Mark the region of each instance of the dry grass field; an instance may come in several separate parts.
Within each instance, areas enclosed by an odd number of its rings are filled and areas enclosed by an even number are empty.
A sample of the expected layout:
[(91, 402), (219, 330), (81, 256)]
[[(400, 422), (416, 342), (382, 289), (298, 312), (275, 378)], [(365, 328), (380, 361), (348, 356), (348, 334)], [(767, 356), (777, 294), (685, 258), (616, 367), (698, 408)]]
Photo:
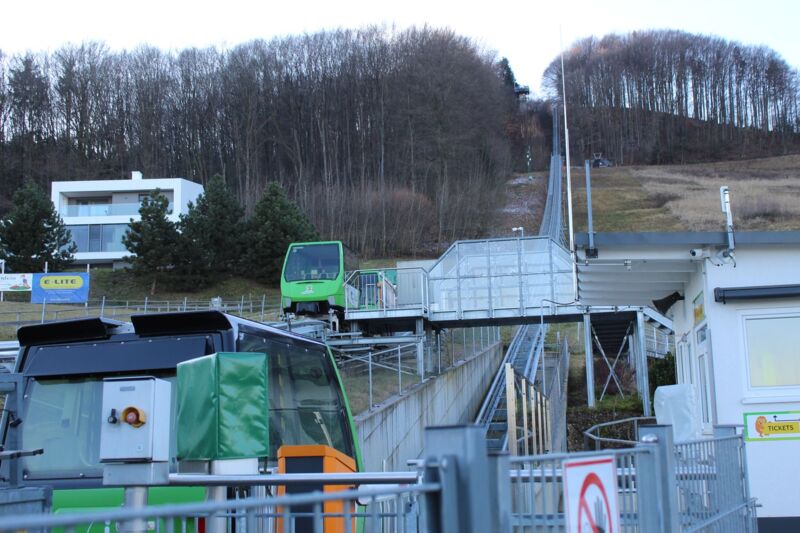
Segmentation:
[[(724, 217), (719, 208), (719, 186), (729, 186), (736, 230), (800, 230), (800, 154), (771, 158), (690, 165), (617, 167), (592, 170), (593, 219), (595, 231), (711, 231), (723, 229)], [(572, 168), (576, 231), (586, 231), (585, 180), (583, 168)]]

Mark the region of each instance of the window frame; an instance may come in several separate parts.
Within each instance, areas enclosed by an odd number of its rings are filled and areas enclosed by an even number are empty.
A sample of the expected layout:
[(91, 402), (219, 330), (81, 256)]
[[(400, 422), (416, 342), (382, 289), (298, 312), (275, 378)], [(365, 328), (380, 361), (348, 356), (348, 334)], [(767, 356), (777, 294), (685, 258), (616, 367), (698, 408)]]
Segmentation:
[(741, 336), (740, 340), (743, 357), (742, 363), (744, 367), (743, 377), (744, 381), (744, 388), (748, 397), (753, 399), (764, 398), (773, 398), (777, 401), (783, 401), (780, 397), (800, 399), (800, 383), (793, 385), (757, 386), (752, 385), (750, 365), (750, 354), (748, 344), (748, 336), (747, 321), (752, 320), (791, 318), (800, 318), (800, 307), (774, 308), (768, 308), (740, 310), (739, 315)]
[[(273, 334), (267, 330), (243, 324), (239, 326), (236, 335), (235, 347), (236, 351), (251, 351), (252, 347), (241, 346), (245, 335), (261, 339), (264, 351), (270, 359), (275, 355), (273, 351), (267, 348), (268, 343), (283, 344), (284, 349), (298, 353), (312, 351), (318, 352), (320, 358), (319, 360), (327, 379), (328, 387), (336, 398), (337, 404), (335, 412), (344, 424), (341, 429), (341, 435), (346, 449), (333, 448), (357, 461), (358, 454), (358, 444), (356, 440), (352, 417), (340, 377), (328, 347), (324, 344), (313, 342), (306, 342), (288, 337)], [(268, 460), (277, 462), (277, 457), (270, 456)], [(298, 405), (294, 410), (300, 413), (302, 408)], [(267, 408), (271, 414), (272, 410), (271, 405)], [(278, 413), (285, 409), (277, 409)], [(270, 425), (273, 420), (270, 416)], [(269, 448), (273, 447), (272, 441)], [(290, 357), (286, 353), (284, 357)]]

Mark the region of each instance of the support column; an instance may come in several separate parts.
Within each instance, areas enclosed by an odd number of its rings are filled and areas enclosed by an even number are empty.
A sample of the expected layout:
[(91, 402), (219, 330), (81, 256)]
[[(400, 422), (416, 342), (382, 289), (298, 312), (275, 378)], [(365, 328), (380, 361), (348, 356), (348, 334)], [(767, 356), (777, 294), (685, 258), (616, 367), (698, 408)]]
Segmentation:
[(635, 339), (633, 334), (628, 336), (628, 363), (631, 369), (635, 371), (636, 366), (635, 361), (635, 347), (634, 349), (635, 343)]
[(650, 495), (645, 501), (655, 497), (659, 504), (658, 507), (660, 512), (659, 521), (660, 531), (668, 533), (677, 533), (680, 529), (680, 519), (679, 515), (673, 432), (672, 425), (650, 425), (640, 427), (641, 442), (652, 446), (654, 459), (655, 476), (649, 475), (641, 478), (643, 482), (642, 493)]
[(586, 380), (587, 394), (587, 404), (590, 408), (595, 406), (594, 376), (593, 359), (593, 350), (592, 331), (590, 313), (585, 313), (583, 319), (585, 354)]
[(636, 322), (636, 336), (637, 340), (636, 344), (637, 356), (637, 376), (641, 376), (638, 381), (640, 384), (640, 393), (642, 400), (644, 416), (648, 417), (652, 416), (652, 414), (649, 391), (649, 381), (646, 349), (644, 315), (642, 311), (637, 311)]
[(437, 358), (438, 365), (437, 366), (438, 370), (437, 373), (441, 374), (441, 330), (437, 330), (436, 333), (437, 356)]
[(529, 388), (527, 380), (523, 378), (522, 381), (521, 394), (523, 425), (523, 454), (526, 456), (530, 454), (529, 443), (528, 407), (528, 388)]
[(505, 369), (507, 425), (508, 443), (508, 450), (510, 455), (514, 456), (518, 455), (517, 438), (516, 411), (516, 396), (514, 374), (513, 366), (506, 362)]
[(425, 370), (425, 356), (424, 358), (425, 350), (425, 338), (424, 323), (422, 319), (416, 319), (416, 334), (418, 338), (416, 352), (417, 374), (422, 378), (424, 378)]
[[(435, 532), (456, 531), (467, 533), (481, 533), (494, 530), (491, 518), (502, 518), (509, 512), (507, 494), (492, 496), (491, 491), (497, 490), (497, 479), (490, 468), (483, 428), (478, 426), (427, 427), (424, 434), (425, 446), (424, 456), (427, 464), (437, 465), (425, 467), (424, 481), (437, 482), (443, 485), (442, 491), (425, 496), (423, 501), (426, 530)], [(508, 461), (494, 471), (503, 475), (502, 481), (504, 485), (508, 482)], [(492, 510), (487, 510), (487, 505), (495, 500), (503, 506), (497, 511), (500, 516), (494, 517)]]
[[(141, 510), (147, 506), (148, 498), (148, 490), (146, 486), (139, 486), (135, 487), (124, 487), (124, 508), (127, 510)], [(146, 533), (147, 529), (147, 522), (142, 518), (138, 518), (120, 523), (120, 531), (127, 533)]]

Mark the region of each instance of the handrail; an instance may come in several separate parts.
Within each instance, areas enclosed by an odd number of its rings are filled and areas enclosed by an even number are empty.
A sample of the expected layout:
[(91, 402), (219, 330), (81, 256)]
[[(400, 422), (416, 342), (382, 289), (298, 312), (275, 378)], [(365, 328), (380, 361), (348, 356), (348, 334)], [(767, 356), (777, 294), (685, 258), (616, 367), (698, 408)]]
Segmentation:
[[(389, 303), (385, 292), (381, 293), (376, 301), (379, 305), (379, 309), (372, 309), (362, 306), (360, 300), (355, 305), (351, 305), (349, 298), (345, 298), (345, 313), (368, 310), (384, 311), (398, 309), (421, 309), (425, 314), (429, 307), (428, 282), (428, 272), (422, 267), (387, 267), (385, 268), (365, 268), (346, 272), (344, 284), (357, 288), (360, 292), (364, 290), (357, 278), (362, 274), (374, 274), (379, 277), (381, 283), (388, 283), (395, 292), (394, 300)], [(419, 301), (401, 305), (396, 302), (397, 285), (386, 276), (386, 272), (394, 272), (401, 275), (406, 274), (417, 275), (420, 280), (420, 288), (417, 296)]]
[[(544, 338), (547, 328), (546, 326), (540, 326), (533, 341), (524, 370), (524, 377), (534, 382), (536, 368), (538, 368), (541, 355), (544, 350)], [(534, 373), (533, 377), (531, 375), (531, 369)]]
[(601, 428), (627, 424), (633, 422), (635, 432), (638, 432), (638, 427), (640, 423), (646, 421), (655, 422), (656, 417), (633, 417), (596, 424), (583, 432), (584, 438), (584, 445), (587, 450), (590, 446), (590, 441), (594, 441), (597, 448), (602, 442), (618, 444), (625, 444), (634, 445), (638, 442), (635, 440), (617, 439), (609, 437), (602, 437), (595, 433)]
[[(485, 419), (487, 415), (494, 411), (495, 405), (495, 398), (498, 397), (497, 391), (499, 386), (499, 382), (503, 379), (503, 372), (498, 370), (490, 386), (489, 391), (486, 396), (477, 416), (475, 423), (479, 425), (485, 425), (488, 429), (488, 424), (489, 420)], [(500, 364), (500, 369), (504, 369), (510, 358), (512, 353), (514, 353), (522, 339), (522, 335), (515, 335)], [(490, 407), (492, 411), (487, 411)], [(520, 331), (524, 328), (520, 328)]]

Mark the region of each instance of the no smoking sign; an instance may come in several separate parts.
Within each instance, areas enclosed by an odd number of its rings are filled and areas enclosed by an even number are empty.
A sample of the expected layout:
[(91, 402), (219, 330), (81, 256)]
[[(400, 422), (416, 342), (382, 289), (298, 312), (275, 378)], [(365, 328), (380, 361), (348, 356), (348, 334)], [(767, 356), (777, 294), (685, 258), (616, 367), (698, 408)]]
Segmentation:
[(616, 533), (620, 531), (620, 523), (615, 460), (612, 455), (599, 457), (567, 460), (562, 463), (564, 499), (567, 531), (578, 533)]

